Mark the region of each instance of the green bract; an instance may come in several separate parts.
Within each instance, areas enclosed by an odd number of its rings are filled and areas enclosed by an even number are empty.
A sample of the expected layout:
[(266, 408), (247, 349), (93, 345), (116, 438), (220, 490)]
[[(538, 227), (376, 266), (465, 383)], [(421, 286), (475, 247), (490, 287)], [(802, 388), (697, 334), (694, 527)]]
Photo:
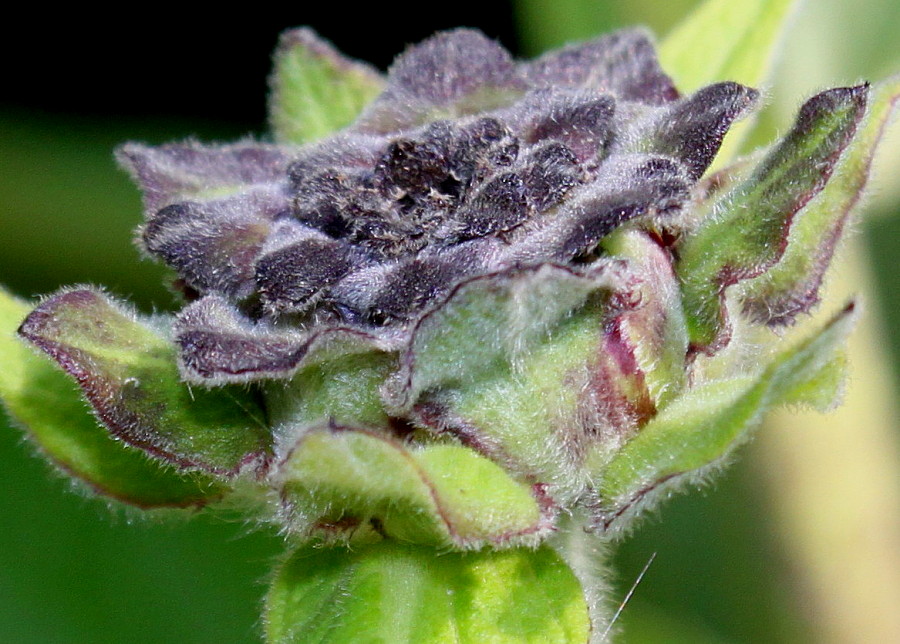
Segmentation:
[[(604, 636), (607, 616), (594, 570), (583, 555), (622, 533), (667, 490), (716, 469), (771, 407), (785, 403), (828, 409), (839, 397), (853, 302), (821, 326), (783, 338), (774, 328), (796, 323), (816, 305), (821, 279), (866, 181), (870, 161), (900, 92), (900, 81), (827, 90), (808, 100), (781, 142), (713, 173), (707, 173), (730, 127), (757, 107), (758, 93), (732, 79), (759, 81), (789, 2), (749, 3), (746, 9), (772, 18), (752, 33), (742, 17), (709, 60), (697, 61), (694, 41), (725, 9), (712, 1), (662, 47), (682, 87), (661, 69), (648, 34), (629, 29), (520, 63), (477, 31), (442, 32), (403, 53), (385, 76), (340, 54), (306, 28), (285, 33), (275, 60), (271, 112), (275, 143), (124, 145), (118, 156), (145, 193), (146, 221), (139, 231), (141, 248), (173, 269), (185, 306), (177, 315), (144, 318), (94, 287), (67, 288), (34, 307), (1, 296), (0, 397), (53, 461), (100, 492), (142, 508), (242, 501), (258, 520), (279, 525), (292, 549), (275, 576), (266, 607), (266, 634), (271, 642), (575, 642)], [(53, 360), (29, 352), (21, 339)]]

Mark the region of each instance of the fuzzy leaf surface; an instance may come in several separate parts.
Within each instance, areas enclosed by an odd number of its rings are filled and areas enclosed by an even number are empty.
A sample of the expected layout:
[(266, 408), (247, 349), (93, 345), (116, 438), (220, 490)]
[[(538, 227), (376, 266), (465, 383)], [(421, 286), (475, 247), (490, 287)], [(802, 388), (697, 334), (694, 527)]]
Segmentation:
[(821, 192), (798, 213), (791, 228), (784, 254), (778, 263), (760, 276), (746, 282), (742, 287), (743, 309), (754, 321), (771, 325), (791, 324), (797, 314), (808, 312), (819, 300), (818, 291), (837, 245), (864, 192), (875, 153), (895, 113), (900, 94), (900, 76), (873, 86), (865, 117), (857, 128), (857, 134), (841, 156), (830, 179)]
[(302, 144), (320, 139), (352, 123), (366, 105), (380, 93), (384, 84), (381, 74), (371, 66), (345, 57), (307, 27), (283, 32), (275, 56), (275, 66), (271, 80), (270, 121), (277, 140), (287, 143)]
[(522, 95), (525, 85), (510, 54), (500, 45), (476, 30), (462, 28), (437, 33), (427, 39), (408, 48), (396, 58), (388, 71), (384, 92), (368, 105), (353, 126), (354, 130), (371, 133), (388, 133), (442, 119), (455, 118), (486, 111), (507, 105)]
[(832, 396), (838, 395), (840, 378), (835, 378), (835, 370), (843, 364), (843, 345), (855, 319), (852, 302), (815, 335), (794, 347), (779, 354), (760, 373), (701, 385), (684, 394), (654, 418), (623, 448), (600, 474), (599, 492), (603, 511), (599, 522), (603, 530), (611, 527), (624, 515), (631, 516), (662, 488), (685, 479), (685, 475), (702, 476), (705, 471), (717, 465), (754, 428), (769, 409), (781, 403), (809, 402), (821, 408), (827, 405), (820, 393), (811, 394), (809, 385), (827, 386)]
[(632, 348), (655, 405), (661, 408), (678, 395), (684, 386), (685, 358), (688, 348), (688, 338), (679, 285), (667, 252), (642, 231), (627, 230), (615, 233), (604, 241), (603, 247), (614, 256), (627, 258), (641, 279), (638, 291), (641, 304), (632, 311), (623, 312), (616, 320), (617, 331)]
[(464, 383), (476, 372), (485, 373), (494, 368), (504, 369), (526, 355), (530, 349), (544, 339), (561, 320), (584, 303), (593, 292), (614, 290), (624, 278), (621, 265), (598, 263), (590, 276), (583, 276), (564, 266), (548, 264), (537, 267), (499, 272), (466, 280), (457, 285), (446, 300), (416, 322), (409, 345), (401, 356), (401, 370), (387, 387), (386, 396), (392, 407), (401, 410), (408, 409), (425, 390)]
[(782, 256), (787, 245), (787, 238), (796, 214), (821, 192), (831, 176), (842, 153), (852, 140), (865, 110), (869, 89), (867, 84), (855, 87), (837, 88), (820, 93), (803, 105), (793, 128), (779, 145), (761, 161), (748, 178), (720, 198), (695, 233), (686, 240), (681, 250), (677, 271), (683, 284), (684, 303), (692, 345), (703, 349), (728, 341), (729, 327), (724, 303), (725, 289), (739, 281), (758, 276), (773, 266)]
[(207, 386), (287, 378), (307, 367), (341, 359), (353, 354), (379, 353), (388, 349), (390, 345), (362, 329), (340, 326), (330, 327), (304, 334), (294, 330), (281, 330), (264, 323), (254, 324), (245, 318), (233, 304), (218, 296), (208, 296), (193, 303), (180, 312), (173, 325), (174, 340), (179, 349), (179, 363), (183, 377), (186, 381)]
[(72, 380), (49, 359), (36, 353), (15, 336), (16, 327), (32, 309), (31, 305), (17, 299), (0, 288), (0, 399), (14, 421), (23, 427), (52, 461), (71, 475), (85, 482), (96, 492), (142, 508), (199, 506), (217, 498), (223, 490), (212, 478), (198, 473), (181, 473), (112, 437), (93, 417)]
[(295, 518), (313, 523), (311, 528), (325, 534), (343, 527), (350, 530), (376, 523), (380, 532), (403, 541), (461, 548), (533, 542), (550, 528), (551, 522), (544, 516), (530, 488), (515, 481), (499, 466), (469, 449), (454, 445), (431, 445), (418, 449), (408, 449), (395, 440), (376, 433), (334, 427), (308, 431), (300, 440), (280, 470), (282, 494)]
[(285, 422), (293, 425), (310, 426), (330, 421), (371, 428), (386, 428), (390, 422), (380, 396), (380, 387), (397, 366), (395, 357), (385, 352), (373, 351), (330, 356), (323, 360), (310, 360), (300, 368), (288, 383), (271, 383), (267, 388), (267, 404), (274, 422)]
[(583, 643), (589, 639), (590, 624), (581, 586), (569, 568), (551, 548), (436, 554), (431, 548), (385, 542), (348, 551), (338, 548), (305, 547), (298, 550), (280, 567), (268, 594), (266, 608), (266, 637), (269, 644), (391, 642), (479, 644), (483, 642), (512, 643)]
[[(121, 166), (129, 172), (141, 190), (150, 227), (163, 207), (186, 202), (196, 203), (217, 202), (226, 206), (229, 197), (246, 197), (248, 193), (255, 193), (264, 201), (278, 201), (291, 157), (291, 148), (247, 141), (219, 146), (189, 141), (152, 147), (137, 143), (127, 143), (116, 150), (116, 157)], [(245, 217), (255, 213), (245, 205), (234, 210), (242, 212)], [(163, 216), (169, 220), (172, 212)]]
[(554, 264), (482, 277), (460, 285), (445, 303), (426, 315), (417, 325), (407, 350), (400, 355), (400, 369), (383, 390), (388, 404), (437, 434), (448, 434), (526, 478), (548, 486), (548, 495), (559, 503), (574, 499), (582, 488), (580, 457), (586, 441), (618, 431), (610, 425), (622, 419), (609, 413), (600, 398), (628, 398), (628, 393), (619, 390), (624, 380), (610, 381), (601, 365), (602, 323), (610, 299), (635, 281), (620, 261), (597, 265), (588, 277)]
[(26, 318), (19, 330), (20, 335), (52, 358), (77, 381), (98, 418), (105, 424), (113, 436), (158, 458), (185, 469), (197, 469), (220, 474), (234, 474), (244, 465), (260, 465), (268, 458), (270, 438), (261, 408), (249, 391), (235, 389), (191, 390), (181, 380), (178, 373), (174, 346), (158, 332), (97, 290), (83, 288), (61, 291), (47, 299)]
[(218, 292), (237, 297), (248, 297), (254, 285), (254, 261), (272, 228), (274, 218), (290, 207), (286, 174), (291, 155), (288, 148), (274, 145), (245, 142), (220, 146), (204, 145), (191, 141), (153, 147), (132, 142), (117, 149), (117, 158), (142, 190), (147, 222), (139, 231), (139, 241), (146, 251), (162, 260), (178, 273), (184, 285), (201, 293)]
[(547, 494), (561, 505), (573, 501), (583, 489), (584, 482), (581, 459), (585, 443), (601, 434), (605, 440), (613, 430), (604, 424), (611, 421), (607, 416), (595, 425), (592, 410), (602, 408), (593, 397), (595, 393), (609, 382), (595, 382), (602, 342), (599, 311), (592, 307), (578, 313), (555, 328), (552, 341), (538, 345), (514, 367), (507, 365), (480, 373), (464, 387), (424, 398), (413, 411), (416, 421), (438, 432), (450, 434), (523, 476), (547, 485)]

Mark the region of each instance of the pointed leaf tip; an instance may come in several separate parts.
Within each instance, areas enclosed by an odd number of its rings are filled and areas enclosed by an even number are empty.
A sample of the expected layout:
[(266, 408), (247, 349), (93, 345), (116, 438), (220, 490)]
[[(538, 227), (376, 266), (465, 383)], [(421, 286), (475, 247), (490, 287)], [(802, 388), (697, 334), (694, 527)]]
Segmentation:
[(270, 435), (263, 424), (263, 414), (252, 393), (241, 390), (191, 391), (179, 378), (174, 346), (154, 330), (99, 291), (87, 287), (62, 291), (44, 300), (25, 320), (19, 329), (19, 335), (52, 358), (77, 382), (98, 418), (114, 436), (176, 467), (231, 475), (246, 465), (261, 466), (268, 458)]
[[(132, 177), (143, 193), (147, 219), (155, 218), (158, 210), (166, 206), (186, 201), (200, 203), (253, 193), (273, 199), (280, 193), (291, 157), (286, 147), (247, 141), (218, 146), (205, 145), (192, 140), (152, 147), (133, 142), (122, 145), (115, 152), (119, 163)], [(249, 208), (244, 210), (255, 211), (260, 209)]]
[(741, 289), (743, 311), (756, 323), (777, 326), (791, 324), (798, 314), (809, 312), (819, 300), (819, 289), (843, 234), (863, 198), (873, 159), (900, 101), (900, 76), (872, 86), (865, 115), (854, 138), (840, 158), (831, 178), (820, 193), (798, 213), (788, 235), (784, 255), (775, 266), (758, 277), (748, 281)]
[[(681, 91), (689, 93), (721, 80), (735, 81), (753, 87), (760, 87), (766, 84), (792, 15), (800, 0), (709, 0), (698, 4), (697, 8), (662, 40), (659, 50), (660, 60)], [(742, 144), (753, 125), (752, 117), (732, 128), (717, 157), (716, 164), (720, 166), (740, 152)]]
[(734, 122), (744, 117), (756, 106), (759, 95), (758, 91), (734, 82), (726, 81), (707, 86), (672, 107), (655, 137), (654, 149), (659, 152), (672, 154), (684, 163), (692, 180), (697, 180), (707, 169), (720, 149), (724, 138)]
[(785, 253), (789, 233), (800, 211), (826, 186), (845, 150), (854, 138), (866, 108), (869, 89), (866, 84), (854, 87), (835, 88), (816, 95), (804, 104), (791, 131), (758, 165), (746, 179), (718, 198), (710, 208), (711, 214), (683, 244), (676, 270), (683, 285), (684, 299), (692, 345), (696, 349), (712, 351), (729, 340), (729, 324), (725, 303), (725, 290), (738, 282), (762, 275), (776, 264)]
[(346, 58), (329, 43), (308, 28), (298, 28), (283, 33), (274, 57), (274, 69), (271, 78), (270, 121), (277, 140), (287, 143), (302, 144), (320, 139), (352, 123), (363, 109), (382, 91), (384, 79), (377, 70), (364, 63)]

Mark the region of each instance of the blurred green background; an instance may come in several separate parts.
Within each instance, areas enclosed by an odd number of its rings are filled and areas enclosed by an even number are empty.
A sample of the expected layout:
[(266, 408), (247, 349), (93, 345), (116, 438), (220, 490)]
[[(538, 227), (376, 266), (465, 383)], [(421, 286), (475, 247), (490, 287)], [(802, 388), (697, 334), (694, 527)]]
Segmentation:
[[(139, 195), (111, 158), (114, 146), (129, 139), (155, 143), (192, 136), (205, 140), (225, 140), (264, 130), (265, 67), (280, 29), (310, 23), (344, 50), (384, 66), (405, 43), (417, 41), (435, 29), (459, 25), (479, 26), (524, 57), (571, 39), (586, 38), (619, 26), (642, 23), (662, 35), (696, 3), (690, 0), (649, 1), (528, 0), (517, 4), (457, 3), (437, 17), (418, 20), (414, 31), (401, 29), (403, 21), (375, 7), (346, 26), (346, 15), (295, 10), (255, 21), (242, 15), (229, 23), (151, 21), (137, 32), (131, 24), (103, 37), (87, 16), (59, 17), (56, 27), (25, 29), (22, 46), (4, 57), (14, 84), (5, 83), (0, 116), (0, 281), (22, 296), (36, 296), (70, 283), (100, 283), (149, 312), (173, 306), (158, 266), (140, 258), (130, 238), (141, 217)], [(19, 431), (3, 426), (0, 437), (0, 643), (251, 642), (259, 640), (258, 617), (269, 568), (282, 549), (279, 535), (214, 513), (141, 515), (89, 497), (45, 465)], [(620, 640), (629, 642), (821, 642), (815, 610), (801, 600), (762, 478), (766, 457), (754, 443), (742, 450), (739, 461), (705, 490), (675, 497), (617, 551), (614, 563), (621, 598), (653, 552), (658, 555), (622, 614)], [(893, 0), (819, 0), (800, 7), (768, 91), (771, 105), (759, 126), (763, 138), (785, 129), (801, 99), (817, 89), (900, 73), (900, 4)], [(897, 172), (900, 168), (900, 127), (896, 127), (882, 160), (878, 193), (858, 231), (870, 248), (885, 327), (882, 350), (900, 357), (900, 273), (895, 267), (900, 238)]]

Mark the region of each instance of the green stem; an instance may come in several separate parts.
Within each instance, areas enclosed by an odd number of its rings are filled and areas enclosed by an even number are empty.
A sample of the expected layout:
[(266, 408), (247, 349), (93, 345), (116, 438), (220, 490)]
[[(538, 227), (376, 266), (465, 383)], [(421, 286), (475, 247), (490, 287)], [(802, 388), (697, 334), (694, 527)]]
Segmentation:
[(560, 529), (548, 542), (570, 567), (581, 584), (591, 619), (591, 643), (596, 644), (610, 641), (615, 633), (614, 614), (612, 595), (611, 573), (608, 564), (611, 546), (607, 540), (584, 529), (590, 522), (582, 516), (570, 515), (566, 518), (560, 520)]

